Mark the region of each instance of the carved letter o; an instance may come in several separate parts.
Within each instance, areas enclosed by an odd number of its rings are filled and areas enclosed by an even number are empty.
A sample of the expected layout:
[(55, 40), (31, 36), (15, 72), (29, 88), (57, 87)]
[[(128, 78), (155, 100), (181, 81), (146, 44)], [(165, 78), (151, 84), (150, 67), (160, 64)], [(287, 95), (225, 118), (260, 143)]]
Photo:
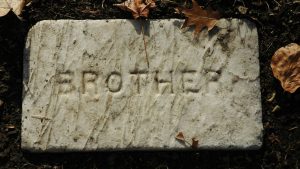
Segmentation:
[(107, 86), (110, 92), (117, 92), (121, 90), (122, 84), (122, 78), (120, 73), (116, 72), (113, 72), (107, 77), (106, 84), (107, 82)]

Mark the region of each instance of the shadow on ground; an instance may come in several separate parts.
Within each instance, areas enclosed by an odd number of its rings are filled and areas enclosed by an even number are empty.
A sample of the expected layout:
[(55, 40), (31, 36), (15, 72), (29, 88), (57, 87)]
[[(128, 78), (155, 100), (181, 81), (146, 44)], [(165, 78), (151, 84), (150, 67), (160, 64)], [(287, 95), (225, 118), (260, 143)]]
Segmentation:
[[(300, 161), (300, 91), (290, 94), (283, 91), (278, 81), (273, 78), (270, 63), (271, 56), (280, 47), (292, 42), (299, 43), (300, 26), (298, 20), (300, 7), (296, 4), (281, 4), (279, 12), (270, 14), (269, 12), (277, 12), (275, 1), (261, 0), (269, 4), (258, 7), (251, 6), (250, 1), (244, 4), (238, 1), (234, 7), (230, 2), (219, 0), (213, 2), (214, 6), (221, 8), (226, 16), (235, 17), (253, 18), (257, 20), (260, 42), (260, 46), (261, 85), (263, 112), (264, 133), (262, 149), (253, 151), (220, 151), (209, 150), (191, 151), (136, 151), (72, 153), (54, 153), (40, 154), (25, 152), (20, 149), (21, 137), (21, 116), (23, 60), (24, 39), (29, 27), (41, 19), (70, 19), (130, 18), (129, 14), (115, 9), (104, 11), (99, 10), (99, 15), (80, 12), (85, 7), (89, 6), (94, 9), (101, 9), (98, 2), (91, 0), (77, 2), (65, 0), (55, 1), (35, 0), (38, 1), (25, 11), (25, 16), (30, 21), (22, 22), (11, 12), (8, 16), (0, 17), (0, 99), (4, 102), (0, 109), (0, 168), (35, 168), (39, 169), (94, 168), (156, 169), (187, 168), (212, 169), (217, 168), (244, 169), (248, 168), (259, 169), (299, 169)], [(154, 12), (152, 16), (158, 18), (179, 17), (171, 13), (172, 9), (160, 4), (161, 8)], [(241, 16), (236, 14), (238, 4), (247, 6), (252, 13)], [(274, 100), (268, 101), (273, 92), (277, 93)], [(280, 107), (275, 110), (275, 106)]]
[(158, 169), (179, 168), (185, 169), (186, 168), (199, 168), (203, 169), (205, 168), (209, 169), (216, 168), (244, 168), (245, 166), (248, 168), (260, 168), (260, 164), (262, 163), (262, 150), (250, 151), (225, 151), (204, 150), (200, 151), (150, 151), (139, 151), (117, 152), (104, 152), (100, 153), (96, 152), (84, 153), (65, 153), (43, 154), (25, 153), (24, 155), (32, 164), (40, 166), (43, 164), (49, 164), (47, 165), (68, 168), (129, 168), (135, 169), (144, 168), (154, 168)]

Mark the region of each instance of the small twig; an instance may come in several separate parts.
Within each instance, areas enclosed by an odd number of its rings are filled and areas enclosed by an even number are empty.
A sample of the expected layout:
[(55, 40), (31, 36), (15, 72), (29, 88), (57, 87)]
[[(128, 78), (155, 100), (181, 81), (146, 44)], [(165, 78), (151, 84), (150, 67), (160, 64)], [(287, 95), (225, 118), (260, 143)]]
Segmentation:
[(271, 112), (273, 113), (279, 111), (280, 110), (280, 106), (278, 105), (276, 105), (272, 110)]
[(271, 12), (269, 5), (267, 1), (265, 1), (266, 6), (267, 4), (268, 12)]
[(142, 32), (143, 40), (144, 44), (145, 56), (148, 68), (149, 68), (149, 63), (147, 51), (146, 43), (144, 31), (144, 25), (142, 21), (140, 20)]
[(281, 4), (275, 0), (272, 0), (279, 6), (281, 6)]
[(294, 130), (298, 128), (296, 125), (295, 127), (293, 127), (287, 130), (290, 131)]
[(102, 0), (102, 3), (101, 6), (103, 10), (104, 6), (105, 0)]
[(272, 102), (275, 98), (276, 94), (276, 92), (273, 92), (271, 96), (267, 99), (268, 102)]

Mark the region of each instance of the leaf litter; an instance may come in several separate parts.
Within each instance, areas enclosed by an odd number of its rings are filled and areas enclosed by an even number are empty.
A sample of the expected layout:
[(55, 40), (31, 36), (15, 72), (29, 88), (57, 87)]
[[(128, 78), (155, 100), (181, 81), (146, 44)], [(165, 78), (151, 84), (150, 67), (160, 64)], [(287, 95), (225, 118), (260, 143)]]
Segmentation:
[(186, 17), (185, 21), (181, 27), (182, 28), (190, 27), (191, 26), (195, 26), (195, 28), (194, 32), (195, 36), (198, 36), (199, 34), (203, 29), (203, 28), (207, 27), (208, 31), (209, 31), (214, 28), (218, 20), (221, 16), (219, 12), (217, 11), (215, 11), (210, 8), (209, 7), (206, 11), (203, 6), (199, 6), (196, 0), (192, 0), (192, 8), (190, 9), (182, 7), (179, 7), (175, 8), (176, 12), (179, 13), (183, 13)]
[(27, 5), (33, 0), (1, 0), (0, 3), (0, 17), (3, 16), (5, 16), (11, 9), (20, 19), (20, 15), (22, 14), (22, 11), (26, 5)]
[(122, 3), (118, 4), (114, 4), (114, 6), (118, 7), (123, 10), (128, 11), (132, 13), (134, 19), (137, 19), (142, 17), (147, 18), (148, 18), (150, 10), (156, 8), (156, 5), (154, 0), (127, 0)]
[(191, 148), (197, 148), (199, 143), (199, 140), (195, 139), (197, 138), (192, 138), (192, 143), (188, 142), (185, 138), (183, 132), (179, 132), (175, 137), (175, 139), (179, 141), (180, 142), (188, 144)]
[(300, 47), (297, 43), (292, 43), (284, 47), (279, 48), (272, 57), (271, 63), (271, 67), (273, 72), (274, 77), (280, 80), (282, 88), (286, 91), (290, 93), (294, 93), (300, 86)]

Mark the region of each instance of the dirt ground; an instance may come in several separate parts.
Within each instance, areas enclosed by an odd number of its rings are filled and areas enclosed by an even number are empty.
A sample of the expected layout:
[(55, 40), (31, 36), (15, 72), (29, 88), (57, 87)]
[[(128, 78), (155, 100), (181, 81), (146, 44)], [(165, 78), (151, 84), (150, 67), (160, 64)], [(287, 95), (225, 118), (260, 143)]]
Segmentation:
[[(10, 169), (17, 168), (55, 169), (96, 168), (153, 169), (185, 169), (189, 168), (208, 169), (218, 168), (223, 169), (300, 169), (300, 89), (293, 94), (285, 93), (278, 82), (272, 75), (270, 64), (271, 57), (278, 48), (293, 42), (299, 43), (300, 33), (300, 2), (295, 0), (258, 0), (254, 1), (238, 0), (202, 0), (198, 2), (205, 7), (210, 6), (220, 11), (225, 18), (233, 17), (249, 19), (257, 25), (259, 34), (260, 60), (261, 72), (260, 70), (263, 113), (264, 134), (263, 141), (263, 146), (260, 150), (246, 151), (234, 150), (228, 151), (222, 150), (178, 151), (137, 151), (74, 153), (35, 154), (27, 152), (23, 152), (20, 148), (22, 88), (22, 67), (24, 40), (30, 27), (40, 20), (51, 19), (86, 19), (131, 18), (130, 13), (124, 12), (112, 6), (120, 0), (107, 0), (102, 4), (102, 0), (34, 0), (31, 6), (25, 8), (22, 22), (12, 13), (0, 18), (0, 144), (0, 168)], [(158, 8), (151, 12), (150, 18), (185, 18), (173, 12), (175, 6), (184, 4), (184, 0), (157, 0)], [(242, 14), (238, 9), (239, 5), (247, 8), (247, 14)], [(274, 100), (268, 101), (274, 92), (276, 95)]]

